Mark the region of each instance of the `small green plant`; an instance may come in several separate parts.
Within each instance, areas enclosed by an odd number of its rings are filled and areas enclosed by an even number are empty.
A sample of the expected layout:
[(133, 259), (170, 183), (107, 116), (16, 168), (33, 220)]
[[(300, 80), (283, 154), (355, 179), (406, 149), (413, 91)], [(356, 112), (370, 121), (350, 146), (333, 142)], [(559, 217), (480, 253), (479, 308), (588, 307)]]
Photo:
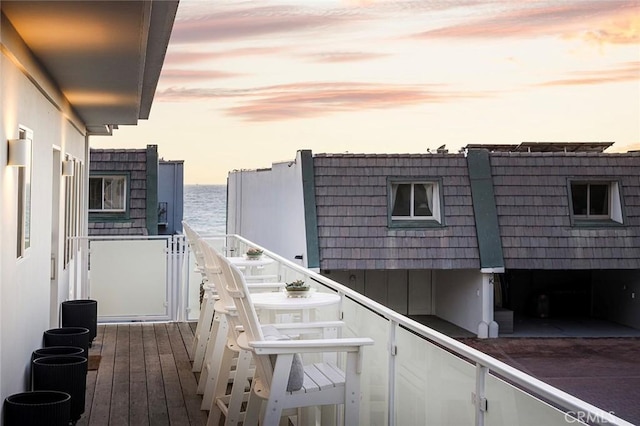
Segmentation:
[(258, 258), (263, 255), (263, 251), (264, 250), (252, 247), (246, 251), (246, 256), (249, 257), (254, 258)]
[(289, 283), (286, 283), (285, 288), (288, 291), (308, 291), (311, 287), (302, 280), (297, 280)]

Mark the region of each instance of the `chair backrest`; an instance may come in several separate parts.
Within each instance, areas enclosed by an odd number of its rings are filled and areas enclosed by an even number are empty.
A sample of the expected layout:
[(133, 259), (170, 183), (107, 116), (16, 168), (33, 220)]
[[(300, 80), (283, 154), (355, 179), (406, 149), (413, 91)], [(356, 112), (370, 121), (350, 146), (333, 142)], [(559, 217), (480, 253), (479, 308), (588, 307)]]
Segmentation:
[(204, 269), (204, 261), (201, 244), (205, 242), (201, 239), (200, 235), (187, 224), (188, 223), (182, 222), (184, 232), (188, 243), (191, 249), (194, 254), (197, 266)]
[(229, 295), (227, 291), (227, 282), (230, 278), (230, 273), (224, 270), (220, 262), (221, 256), (208, 244), (203, 240), (201, 238), (199, 243), (201, 248), (204, 261), (204, 268), (208, 281), (214, 285), (217, 294), (225, 307), (231, 307), (235, 306), (233, 299)]
[[(231, 264), (227, 259), (223, 258), (223, 263), (222, 268), (228, 270), (233, 278), (228, 283), (228, 293), (233, 298), (238, 313), (238, 317), (249, 342), (254, 341), (265, 341), (255, 308), (250, 298), (247, 284), (243, 274), (236, 266)], [(256, 374), (264, 381), (266, 386), (270, 387), (273, 373), (273, 366), (268, 355), (261, 355), (253, 353), (256, 365)]]

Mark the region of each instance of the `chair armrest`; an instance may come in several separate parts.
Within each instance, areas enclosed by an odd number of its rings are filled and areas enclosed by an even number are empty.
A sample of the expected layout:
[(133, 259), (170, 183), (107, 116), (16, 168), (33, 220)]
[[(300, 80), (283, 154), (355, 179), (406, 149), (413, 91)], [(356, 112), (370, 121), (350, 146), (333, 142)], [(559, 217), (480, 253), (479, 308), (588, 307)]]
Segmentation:
[[(286, 283), (282, 282), (247, 282), (247, 286), (250, 292), (258, 290), (267, 290), (272, 289), (279, 290), (285, 287)], [(261, 276), (256, 276), (259, 277)]]
[(319, 322), (299, 323), (284, 323), (262, 324), (265, 325), (270, 325), (274, 327), (284, 334), (301, 334), (317, 332), (322, 329), (334, 328), (339, 329), (341, 328), (346, 324), (342, 321), (317, 321)]
[(369, 338), (341, 338), (337, 339), (322, 339), (300, 340), (261, 341), (254, 341), (248, 342), (248, 346), (254, 350), (258, 354), (276, 354), (299, 353), (345, 352), (352, 352), (359, 351), (361, 346), (373, 345), (374, 341)]

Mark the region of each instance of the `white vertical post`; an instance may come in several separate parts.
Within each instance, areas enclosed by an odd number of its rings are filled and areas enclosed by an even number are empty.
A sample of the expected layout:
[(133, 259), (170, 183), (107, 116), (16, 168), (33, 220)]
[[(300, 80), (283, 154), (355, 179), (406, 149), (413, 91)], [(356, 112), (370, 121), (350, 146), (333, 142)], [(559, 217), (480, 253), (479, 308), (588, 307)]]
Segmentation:
[(488, 368), (479, 364), (476, 364), (476, 387), (473, 401), (475, 405), (475, 426), (484, 426), (485, 422), (485, 414), (488, 409), (488, 403), (486, 399), (485, 389), (486, 383), (486, 376), (488, 373)]
[(391, 320), (389, 323), (388, 350), (389, 354), (388, 377), (388, 426), (394, 426), (396, 423), (395, 402), (396, 368), (396, 359), (397, 351), (396, 332), (399, 324), (395, 321)]
[(498, 325), (494, 320), (493, 311), (494, 313), (494, 290), (493, 286), (494, 280), (492, 272), (486, 273), (482, 273), (482, 280), (480, 286), (479, 292), (481, 308), (481, 320), (478, 326), (478, 338), (493, 338), (498, 337)]

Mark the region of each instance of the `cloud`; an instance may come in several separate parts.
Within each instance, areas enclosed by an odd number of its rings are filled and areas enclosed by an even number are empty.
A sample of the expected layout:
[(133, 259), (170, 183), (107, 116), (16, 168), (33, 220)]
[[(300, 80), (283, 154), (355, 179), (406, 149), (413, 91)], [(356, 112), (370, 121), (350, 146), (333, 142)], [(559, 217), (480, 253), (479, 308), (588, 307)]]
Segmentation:
[(200, 63), (215, 60), (221, 60), (240, 57), (260, 56), (272, 55), (288, 51), (288, 48), (275, 46), (273, 47), (255, 47), (235, 48), (217, 51), (204, 51), (182, 50), (179, 48), (170, 47), (165, 59), (165, 64), (171, 66)]
[(325, 52), (321, 53), (304, 55), (313, 62), (328, 63), (332, 63), (355, 62), (373, 60), (390, 56), (389, 54), (366, 52)]
[(513, 2), (495, 3), (503, 7), (484, 12), (490, 16), (463, 21), (461, 23), (419, 33), (413, 36), (417, 38), (486, 38), (561, 36), (567, 38), (582, 38), (588, 40), (597, 40), (602, 43), (614, 43), (621, 44), (638, 43), (640, 39), (637, 14), (640, 10), (640, 4), (637, 0), (579, 1), (558, 2), (527, 2), (519, 3)]
[(576, 71), (572, 73), (566, 78), (548, 81), (535, 85), (545, 87), (567, 86), (584, 85), (591, 85), (622, 82), (633, 81), (640, 81), (640, 61), (636, 62), (631, 62), (623, 64), (618, 68), (606, 70), (586, 71)]
[(171, 44), (216, 42), (258, 37), (304, 31), (334, 26), (348, 20), (350, 12), (344, 9), (331, 9), (325, 10), (279, 5), (263, 6), (245, 7), (229, 10), (219, 10), (198, 15), (181, 18), (176, 20), (172, 33)]
[(581, 38), (589, 42), (600, 44), (636, 44), (640, 43), (640, 5), (637, 11), (632, 16), (623, 16), (602, 24), (598, 29), (587, 31), (581, 35)]
[(226, 111), (228, 115), (239, 117), (247, 121), (274, 121), (322, 116), (342, 112), (395, 108), (430, 103), (443, 103), (451, 100), (484, 98), (492, 95), (488, 93), (453, 91), (437, 85), (400, 85), (365, 83), (337, 82), (318, 83), (308, 82), (243, 89), (201, 89), (173, 88), (158, 92), (156, 99), (160, 101), (217, 100), (238, 98), (239, 105), (229, 107)]
[(162, 70), (161, 79), (163, 86), (180, 83), (191, 82), (191, 83), (218, 79), (238, 77), (239, 76), (243, 76), (244, 74), (221, 71), (209, 70), (188, 70), (166, 68)]

